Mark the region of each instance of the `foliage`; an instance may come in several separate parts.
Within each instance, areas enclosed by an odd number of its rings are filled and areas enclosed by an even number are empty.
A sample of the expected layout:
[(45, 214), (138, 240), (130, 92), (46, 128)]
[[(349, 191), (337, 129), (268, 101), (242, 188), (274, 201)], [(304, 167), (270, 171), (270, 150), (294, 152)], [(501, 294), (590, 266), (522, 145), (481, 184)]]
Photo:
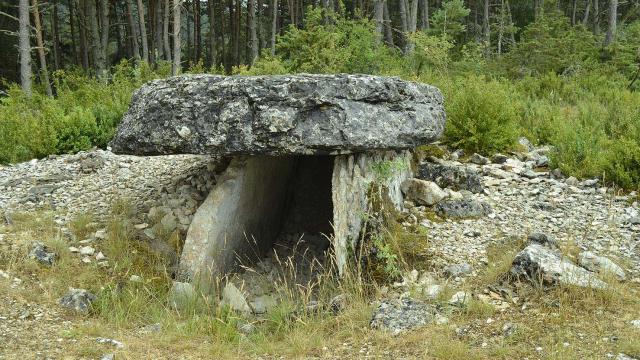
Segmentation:
[(451, 0), (442, 2), (442, 7), (436, 10), (431, 17), (431, 34), (438, 35), (451, 39), (457, 39), (466, 30), (465, 19), (470, 13), (470, 9), (465, 7), (463, 0)]
[(506, 65), (515, 75), (543, 74), (550, 72), (562, 73), (576, 67), (587, 67), (596, 62), (597, 58), (597, 44), (595, 36), (585, 28), (581, 26), (571, 26), (568, 18), (556, 11), (551, 11), (540, 16), (537, 20), (526, 27), (515, 49), (506, 56)]
[(444, 36), (429, 36), (423, 32), (417, 32), (410, 35), (409, 39), (413, 44), (413, 50), (407, 57), (407, 61), (413, 74), (418, 77), (424, 72), (434, 73), (440, 76), (445, 75), (451, 60), (449, 53), (454, 45)]
[(514, 95), (512, 87), (506, 83), (495, 80), (488, 80), (483, 77), (472, 76), (467, 78), (457, 79), (447, 84), (445, 92), (449, 92), (449, 97), (446, 103), (446, 109), (448, 116), (445, 135), (452, 144), (473, 152), (486, 153), (505, 150), (514, 144), (518, 134), (519, 112), (519, 99)]
[(0, 163), (8, 163), (46, 156), (52, 154), (75, 152), (88, 149), (94, 146), (105, 147), (114, 134), (117, 125), (127, 108), (133, 91), (145, 81), (168, 74), (168, 69), (161, 66), (154, 72), (145, 64), (135, 67), (125, 61), (113, 69), (112, 79), (108, 82), (88, 77), (78, 70), (60, 71), (53, 74), (57, 97), (50, 98), (39, 92), (35, 92), (32, 98), (26, 97), (16, 84), (9, 88), (7, 97), (0, 100)]
[(292, 72), (325, 73), (363, 73), (372, 74), (380, 72), (383, 68), (385, 60), (390, 58), (392, 52), (377, 41), (374, 24), (366, 19), (349, 19), (338, 17), (328, 21), (323, 20), (322, 13), (319, 9), (310, 9), (307, 15), (305, 28), (301, 29), (291, 26), (286, 33), (279, 38), (276, 47), (278, 56), (287, 71)]

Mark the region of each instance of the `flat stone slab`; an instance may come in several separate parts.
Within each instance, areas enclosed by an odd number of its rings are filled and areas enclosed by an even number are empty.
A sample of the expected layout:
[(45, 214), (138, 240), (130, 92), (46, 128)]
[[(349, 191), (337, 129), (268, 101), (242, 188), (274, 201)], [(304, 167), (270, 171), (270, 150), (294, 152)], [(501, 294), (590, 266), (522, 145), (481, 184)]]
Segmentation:
[(443, 133), (445, 121), (442, 95), (438, 89), (429, 85), (405, 81), (395, 78), (364, 75), (300, 75), (233, 77), (210, 75), (185, 75), (149, 82), (134, 93), (131, 105), (110, 145), (114, 152), (138, 155), (188, 154), (237, 155), (344, 154), (374, 150), (395, 150), (411, 148), (437, 140)]

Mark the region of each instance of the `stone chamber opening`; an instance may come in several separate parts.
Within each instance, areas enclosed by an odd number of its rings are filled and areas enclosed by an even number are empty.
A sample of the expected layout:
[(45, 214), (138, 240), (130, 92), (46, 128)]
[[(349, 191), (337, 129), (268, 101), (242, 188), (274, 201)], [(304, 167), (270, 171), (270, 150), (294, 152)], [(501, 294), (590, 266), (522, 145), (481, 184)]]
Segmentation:
[[(296, 266), (309, 267), (311, 262), (319, 263), (324, 261), (325, 252), (330, 248), (329, 239), (332, 233), (333, 210), (332, 195), (332, 174), (335, 156), (292, 156), (281, 158), (274, 158), (275, 161), (289, 162), (289, 170), (280, 172), (281, 178), (278, 185), (273, 181), (255, 184), (259, 186), (266, 186), (266, 191), (274, 191), (281, 195), (274, 198), (271, 205), (264, 208), (265, 213), (275, 212), (280, 214), (273, 217), (269, 214), (256, 215), (266, 222), (263, 227), (271, 227), (264, 231), (250, 234), (254, 251), (247, 253), (236, 253), (237, 260), (243, 265), (264, 265), (264, 261), (281, 262), (290, 260), (296, 262)], [(276, 189), (284, 185), (284, 191)]]

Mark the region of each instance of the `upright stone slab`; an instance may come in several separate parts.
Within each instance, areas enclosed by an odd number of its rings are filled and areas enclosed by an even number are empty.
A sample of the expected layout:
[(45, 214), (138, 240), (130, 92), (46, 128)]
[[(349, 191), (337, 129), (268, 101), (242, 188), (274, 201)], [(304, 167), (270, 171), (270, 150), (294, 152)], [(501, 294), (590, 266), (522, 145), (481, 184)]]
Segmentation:
[[(432, 86), (387, 77), (343, 75), (299, 75), (240, 77), (204, 75), (188, 75), (150, 82), (137, 91), (111, 145), (114, 152), (144, 155), (157, 155), (187, 153), (234, 157), (226, 171), (218, 177), (217, 184), (195, 215), (188, 232), (181, 260), (182, 275), (189, 280), (228, 272), (268, 250), (283, 227), (292, 199), (305, 198), (298, 191), (322, 190), (330, 202), (331, 214), (311, 211), (310, 206), (296, 208), (298, 218), (327, 216), (309, 226), (321, 227), (325, 220), (332, 223), (333, 233), (330, 237), (338, 267), (342, 271), (349, 262), (348, 255), (357, 245), (368, 203), (367, 194), (372, 181), (383, 182), (393, 205), (400, 209), (402, 205), (401, 182), (411, 176), (411, 148), (439, 139), (445, 123), (442, 95)], [(327, 178), (311, 172), (316, 165), (309, 162), (309, 155), (326, 157), (317, 164), (326, 164)], [(302, 180), (306, 186), (298, 186)]]

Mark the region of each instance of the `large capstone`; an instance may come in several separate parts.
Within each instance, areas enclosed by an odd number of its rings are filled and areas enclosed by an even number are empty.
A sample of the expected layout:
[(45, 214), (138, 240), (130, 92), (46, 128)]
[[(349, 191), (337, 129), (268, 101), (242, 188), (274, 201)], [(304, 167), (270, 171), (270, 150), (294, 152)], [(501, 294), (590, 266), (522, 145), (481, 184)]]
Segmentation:
[(145, 155), (180, 154), (186, 153), (210, 155), (232, 159), (224, 172), (216, 174), (216, 184), (195, 214), (188, 230), (180, 261), (180, 281), (204, 280), (212, 285), (211, 277), (231, 272), (252, 263), (268, 268), (267, 252), (291, 245), (281, 243), (289, 239), (303, 239), (308, 249), (330, 255), (340, 273), (347, 267), (350, 255), (356, 254), (370, 202), (369, 195), (374, 181), (378, 192), (385, 191), (391, 206), (400, 211), (403, 203), (402, 183), (412, 177), (411, 148), (436, 140), (442, 135), (445, 121), (442, 96), (435, 87), (397, 79), (363, 75), (300, 75), (245, 77), (228, 77), (208, 75), (188, 75), (150, 82), (137, 91), (111, 145), (115, 152)]
[(432, 86), (386, 77), (341, 74), (337, 75), (297, 75), (242, 77), (230, 77), (210, 75), (188, 75), (150, 82), (134, 93), (131, 106), (124, 118), (111, 145), (114, 152), (143, 155), (178, 154), (247, 155), (335, 154), (377, 150), (407, 149), (433, 141), (442, 134), (445, 122), (443, 99), (439, 90)]

